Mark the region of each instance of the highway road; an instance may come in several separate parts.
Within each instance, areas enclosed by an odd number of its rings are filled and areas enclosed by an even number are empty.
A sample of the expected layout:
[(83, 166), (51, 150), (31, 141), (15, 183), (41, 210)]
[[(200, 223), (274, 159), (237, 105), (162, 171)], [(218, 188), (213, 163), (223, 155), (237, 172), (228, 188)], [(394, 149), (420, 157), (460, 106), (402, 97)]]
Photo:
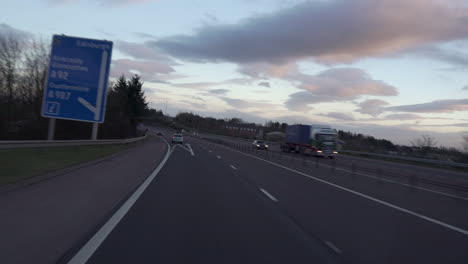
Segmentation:
[(356, 177), (347, 172), (325, 167), (318, 168), (292, 160), (275, 158), (264, 153), (251, 154), (196, 138), (186, 137), (185, 144), (172, 147), (166, 163), (129, 207), (118, 211), (88, 242), (77, 248), (76, 253), (69, 263), (168, 263), (468, 263), (468, 204), (466, 200), (374, 179)]
[[(304, 159), (309, 162), (319, 162), (319, 166), (328, 167), (333, 166), (340, 170), (351, 171), (355, 171), (358, 176), (363, 177), (377, 177), (388, 182), (393, 182), (396, 184), (401, 184), (412, 185), (418, 189), (431, 190), (435, 192), (445, 193), (450, 196), (451, 195), (468, 199), (468, 173), (445, 169), (387, 161), (358, 157), (343, 155), (338, 155), (334, 160), (310, 157), (306, 157), (293, 153), (281, 153), (278, 142), (270, 145), (270, 151), (279, 155), (280, 154), (291, 159)], [(202, 134), (201, 137), (208, 139), (221, 140), (230, 144), (235, 144), (244, 150), (252, 147), (251, 141), (208, 134)]]

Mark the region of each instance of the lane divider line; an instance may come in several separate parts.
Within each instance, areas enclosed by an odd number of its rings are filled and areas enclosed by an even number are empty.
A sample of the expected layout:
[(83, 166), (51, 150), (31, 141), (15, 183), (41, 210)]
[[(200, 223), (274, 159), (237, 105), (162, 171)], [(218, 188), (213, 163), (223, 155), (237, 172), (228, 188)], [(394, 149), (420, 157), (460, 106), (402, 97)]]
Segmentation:
[(325, 244), (328, 246), (334, 251), (338, 254), (342, 254), (342, 251), (331, 242), (329, 241), (325, 241)]
[(174, 148), (172, 150), (168, 142), (163, 138), (162, 138), (167, 145), (168, 149), (166, 154), (164, 158), (161, 162), (157, 167), (128, 199), (91, 238), (70, 260), (67, 264), (85, 264), (107, 237), (123, 218), (154, 179), (161, 170), (169, 158)]
[(219, 156), (215, 156), (219, 159), (221, 159), (221, 157)]
[(230, 166), (231, 168), (235, 170), (237, 170), (237, 168), (235, 166), (231, 165)]
[(284, 169), (298, 174), (311, 179), (334, 187), (367, 199), (394, 209), (427, 221), (435, 224), (449, 229), (468, 236), (468, 230), (463, 229), (455, 226), (435, 219), (418, 213), (398, 206), (393, 204), (353, 190), (347, 188), (327, 181), (295, 170), (284, 166), (261, 158), (248, 154), (235, 150), (223, 146), (219, 146), (219, 147), (251, 157), (265, 162)]
[(259, 188), (261, 192), (262, 191), (268, 198), (270, 198), (272, 201), (277, 202), (279, 201), (272, 195), (267, 191), (265, 189), (261, 188)]
[(188, 149), (192, 156), (195, 156), (194, 152), (190, 145), (191, 144), (187, 144), (185, 145), (189, 148)]
[[(443, 192), (422, 187), (416, 186), (414, 186), (400, 182), (392, 180), (373, 176), (363, 173), (358, 172), (354, 172), (356, 175), (360, 175), (366, 177), (383, 181), (391, 183), (398, 185), (401, 185), (406, 187), (413, 188), (429, 192), (434, 193), (441, 195), (459, 199), (463, 200), (468, 201), (468, 197), (463, 197), (456, 195)], [(341, 171), (352, 173), (353, 173), (352, 171), (336, 166), (335, 169)], [(297, 161), (301, 161), (301, 160), (295, 157), (291, 157), (286, 155), (284, 157)], [(334, 167), (327, 164), (321, 163), (320, 162), (319, 166), (324, 166), (329, 168), (333, 168)], [(312, 161), (305, 161), (308, 163), (315, 163)]]

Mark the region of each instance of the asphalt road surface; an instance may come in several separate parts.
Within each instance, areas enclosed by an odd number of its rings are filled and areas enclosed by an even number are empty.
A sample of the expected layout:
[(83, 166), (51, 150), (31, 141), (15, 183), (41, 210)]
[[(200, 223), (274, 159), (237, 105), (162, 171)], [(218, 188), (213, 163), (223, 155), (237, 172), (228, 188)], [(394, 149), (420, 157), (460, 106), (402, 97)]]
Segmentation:
[[(339, 154), (334, 160), (319, 158), (318, 161), (322, 166), (334, 166), (341, 170), (353, 170), (360, 176), (366, 176), (377, 177), (398, 183), (415, 185), (420, 189), (427, 189), (452, 195), (468, 198), (468, 173), (445, 169), (387, 161), (358, 157), (343, 155)], [(234, 144), (245, 149), (252, 147), (252, 141), (209, 134), (202, 134), (203, 138), (215, 139)], [(274, 153), (281, 154), (292, 159), (305, 159), (311, 162), (316, 162), (316, 158), (303, 156), (293, 153), (281, 153), (280, 148), (278, 143), (272, 143), (269, 150)]]
[[(173, 151), (167, 162), (133, 205), (114, 226), (108, 225), (112, 219), (98, 233), (80, 250), (70, 263), (141, 263), (468, 263), (468, 204), (466, 200), (368, 178), (356, 178), (345, 172), (331, 169), (309, 167), (259, 154), (253, 155), (195, 138), (186, 137), (185, 145), (172, 146)], [(91, 258), (77, 258), (84, 255)]]
[(132, 148), (101, 159), (72, 167), (60, 172), (55, 172), (39, 181), (29, 185), (21, 184), (15, 188), (0, 192), (0, 264), (46, 264), (55, 263), (65, 256), (67, 252), (78, 244), (82, 244), (93, 231), (113, 213), (114, 209), (141, 184), (160, 162), (166, 153), (167, 145), (161, 140), (157, 138), (150, 138)]

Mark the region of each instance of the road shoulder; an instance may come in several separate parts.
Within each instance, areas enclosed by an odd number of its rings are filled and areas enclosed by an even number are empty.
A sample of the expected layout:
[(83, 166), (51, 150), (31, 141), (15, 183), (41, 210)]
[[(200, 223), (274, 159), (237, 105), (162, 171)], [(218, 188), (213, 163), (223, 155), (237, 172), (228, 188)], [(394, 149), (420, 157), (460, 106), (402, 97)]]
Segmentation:
[(63, 173), (59, 177), (55, 177), (11, 191), (0, 193), (0, 231), (1, 235), (0, 240), (0, 259), (6, 263), (54, 263), (78, 242), (82, 240), (110, 215), (146, 178), (159, 164), (167, 150), (167, 144), (159, 138), (151, 138), (146, 142), (121, 154)]

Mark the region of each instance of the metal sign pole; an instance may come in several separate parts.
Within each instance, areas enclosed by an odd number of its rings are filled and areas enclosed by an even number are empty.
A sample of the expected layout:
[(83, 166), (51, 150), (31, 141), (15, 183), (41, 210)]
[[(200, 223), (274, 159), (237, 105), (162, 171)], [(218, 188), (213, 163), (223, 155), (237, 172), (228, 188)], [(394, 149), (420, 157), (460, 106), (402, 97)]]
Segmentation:
[(99, 123), (93, 123), (92, 131), (92, 135), (91, 139), (93, 140), (97, 140), (98, 132), (98, 127)]
[(54, 140), (55, 129), (55, 125), (56, 119), (54, 118), (49, 118), (48, 129), (48, 133), (47, 140)]

